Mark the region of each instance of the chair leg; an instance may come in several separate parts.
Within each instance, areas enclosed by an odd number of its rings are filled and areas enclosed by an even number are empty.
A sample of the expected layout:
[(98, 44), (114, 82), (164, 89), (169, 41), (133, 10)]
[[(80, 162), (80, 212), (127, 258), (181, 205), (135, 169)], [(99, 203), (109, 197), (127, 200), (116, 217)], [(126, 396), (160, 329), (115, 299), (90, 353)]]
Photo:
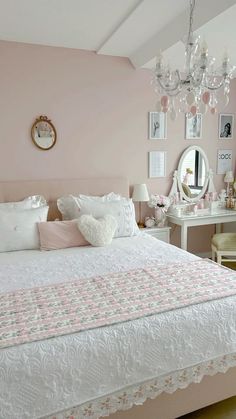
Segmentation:
[(221, 253), (220, 255), (217, 251), (217, 263), (220, 264), (221, 264), (221, 259), (222, 261)]
[(213, 249), (212, 250), (212, 261), (215, 261), (215, 253)]

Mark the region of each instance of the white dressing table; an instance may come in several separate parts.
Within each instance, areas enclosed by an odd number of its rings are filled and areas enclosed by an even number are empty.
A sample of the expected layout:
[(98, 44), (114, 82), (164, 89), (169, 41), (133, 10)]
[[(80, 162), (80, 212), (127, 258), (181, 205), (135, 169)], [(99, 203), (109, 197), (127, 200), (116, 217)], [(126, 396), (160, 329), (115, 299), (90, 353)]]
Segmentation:
[(236, 211), (232, 210), (223, 209), (219, 209), (218, 211), (213, 214), (197, 215), (184, 215), (180, 217), (175, 216), (171, 214), (167, 214), (168, 222), (181, 226), (181, 248), (187, 251), (187, 243), (188, 227), (205, 225), (214, 224), (216, 225), (216, 233), (221, 233), (221, 226), (223, 223), (236, 222)]
[[(221, 226), (223, 223), (236, 222), (236, 211), (222, 208), (209, 209), (209, 213), (207, 208), (195, 213), (188, 213), (186, 209), (186, 205), (191, 204), (196, 204), (204, 197), (206, 193), (211, 194), (216, 194), (213, 179), (213, 172), (210, 168), (207, 156), (203, 149), (199, 146), (193, 145), (184, 150), (180, 158), (177, 170), (174, 171), (173, 178), (173, 183), (169, 195), (173, 203), (167, 214), (167, 218), (169, 222), (181, 226), (181, 248), (187, 251), (187, 245), (188, 227), (208, 225), (211, 224), (215, 224), (217, 233), (221, 232)], [(188, 184), (186, 173), (188, 172), (192, 174)], [(191, 186), (193, 190), (198, 190), (197, 195), (192, 195), (191, 190)], [(178, 195), (178, 201), (175, 203), (176, 198)]]

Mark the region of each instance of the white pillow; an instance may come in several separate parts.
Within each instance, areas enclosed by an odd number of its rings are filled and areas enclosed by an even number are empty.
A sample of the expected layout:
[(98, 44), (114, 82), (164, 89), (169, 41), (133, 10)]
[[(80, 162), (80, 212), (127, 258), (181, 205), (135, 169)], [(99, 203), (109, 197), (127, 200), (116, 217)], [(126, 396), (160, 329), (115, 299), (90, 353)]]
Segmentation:
[[(95, 201), (100, 202), (113, 201), (117, 201), (121, 200), (122, 196), (113, 192), (109, 192), (111, 193), (101, 196), (94, 196), (79, 194), (77, 198), (78, 198), (84, 201)], [(72, 194), (71, 196), (73, 196)]]
[(38, 249), (40, 246), (39, 239), (39, 235), (37, 223), (47, 220), (48, 206), (42, 206), (37, 208), (18, 210), (20, 209), (0, 209), (0, 252), (5, 252), (10, 251), (32, 249)]
[(90, 215), (84, 215), (78, 217), (78, 227), (80, 231), (84, 237), (88, 242), (94, 246), (105, 246), (111, 243), (117, 228), (117, 221), (113, 216), (109, 215), (105, 215), (104, 217), (97, 219)]
[(40, 195), (35, 195), (25, 198), (24, 200), (16, 202), (8, 202), (0, 203), (0, 209), (17, 209), (21, 210), (25, 209), (38, 208), (38, 207), (47, 205), (47, 203), (44, 197)]
[(123, 198), (118, 201), (108, 201), (104, 202), (92, 201), (84, 201), (78, 198), (73, 197), (76, 204), (80, 215), (87, 214), (91, 215), (96, 218), (101, 218), (108, 214), (113, 216), (117, 222), (117, 228), (114, 237), (124, 237), (133, 236), (139, 234), (139, 230), (135, 218), (135, 212), (134, 205), (131, 199), (127, 199)]
[(65, 220), (71, 220), (75, 219), (79, 217), (79, 211), (80, 209), (77, 204), (75, 204), (74, 198), (79, 199), (80, 199), (84, 202), (92, 202), (90, 201), (102, 202), (120, 200), (121, 196), (112, 192), (108, 194), (100, 197), (101, 196), (95, 196), (83, 195), (81, 194), (77, 196), (79, 197), (74, 197), (73, 195), (69, 195), (64, 197), (59, 198), (57, 201), (57, 206), (62, 215), (62, 219)]

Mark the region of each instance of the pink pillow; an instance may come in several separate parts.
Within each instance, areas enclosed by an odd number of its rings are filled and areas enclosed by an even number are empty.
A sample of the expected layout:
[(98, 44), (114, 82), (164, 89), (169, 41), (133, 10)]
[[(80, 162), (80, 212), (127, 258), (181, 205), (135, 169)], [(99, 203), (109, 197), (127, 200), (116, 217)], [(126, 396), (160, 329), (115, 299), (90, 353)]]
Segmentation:
[(77, 220), (72, 220), (68, 221), (62, 221), (42, 222), (38, 223), (38, 227), (40, 239), (40, 250), (54, 250), (66, 248), (71, 247), (85, 246), (89, 244), (80, 232), (77, 226)]

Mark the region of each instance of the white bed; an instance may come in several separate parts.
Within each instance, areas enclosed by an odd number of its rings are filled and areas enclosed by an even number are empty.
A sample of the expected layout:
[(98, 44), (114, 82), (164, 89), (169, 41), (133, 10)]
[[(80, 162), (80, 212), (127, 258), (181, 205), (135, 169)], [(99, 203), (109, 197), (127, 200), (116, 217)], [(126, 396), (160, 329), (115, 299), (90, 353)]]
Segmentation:
[[(81, 412), (87, 407), (86, 403), (127, 388), (130, 404), (138, 400), (131, 398), (139, 383), (150, 381), (139, 401), (150, 395), (151, 380), (158, 378), (164, 387), (163, 377), (171, 374), (173, 383), (170, 391), (183, 387), (194, 381), (192, 367), (201, 364), (201, 372), (195, 381), (199, 380), (209, 367), (209, 360), (216, 360), (212, 374), (222, 369), (222, 356), (229, 355), (225, 360), (223, 369), (236, 365), (236, 358), (231, 355), (236, 353), (236, 297), (229, 297), (119, 324), (37, 342), (1, 349), (0, 354), (0, 417), (6, 419), (19, 419), (47, 417), (61, 411), (65, 412), (71, 407), (85, 404), (77, 417), (86, 417)], [(161, 264), (192, 261), (197, 257), (144, 234), (135, 237), (115, 239), (110, 246), (103, 248), (84, 247), (61, 250), (52, 252), (26, 251), (0, 254), (0, 276), (1, 292), (60, 282), (102, 274), (143, 267), (153, 263)], [(189, 376), (180, 382), (178, 372), (187, 368)], [(93, 409), (99, 411), (101, 403), (94, 402)], [(115, 408), (115, 397), (107, 413)], [(66, 412), (56, 418), (66, 417)]]
[[(58, 419), (96, 418), (107, 415), (115, 419), (169, 419), (230, 396), (236, 394), (236, 297), (228, 297), (118, 324), (35, 342), (0, 349), (0, 419), (36, 419), (48, 417)], [(154, 263), (163, 265), (197, 260), (196, 256), (143, 234), (135, 237), (114, 239), (111, 245), (103, 248), (83, 247), (49, 252), (23, 251), (0, 254), (0, 288), (2, 293), (18, 289), (50, 284), (98, 275), (144, 267)], [(78, 190), (82, 193), (101, 194), (112, 191), (128, 196), (128, 183), (123, 179), (98, 179), (96, 186), (93, 180), (22, 182), (0, 183), (0, 201), (15, 201), (34, 193), (46, 195), (51, 207), (50, 216), (53, 220), (59, 214), (55, 212), (55, 198)], [(198, 384), (204, 376), (211, 376)], [(155, 400), (144, 402), (148, 397)]]

